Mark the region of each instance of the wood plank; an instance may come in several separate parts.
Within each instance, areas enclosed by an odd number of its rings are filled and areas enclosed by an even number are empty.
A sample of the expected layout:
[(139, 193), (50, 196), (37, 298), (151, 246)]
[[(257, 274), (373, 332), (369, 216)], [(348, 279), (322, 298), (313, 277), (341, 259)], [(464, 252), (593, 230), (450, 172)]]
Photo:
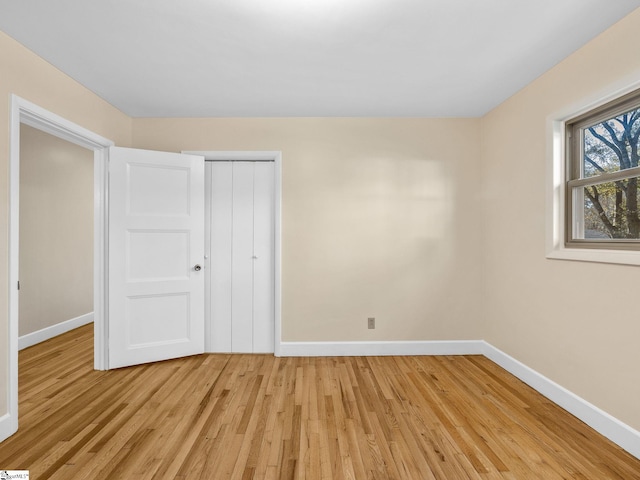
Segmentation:
[(87, 479), (122, 478), (142, 480), (209, 479), (478, 479), (569, 478), (640, 480), (640, 461), (627, 453), (484, 357), (381, 357), (277, 358), (267, 355), (204, 355), (105, 372), (92, 371), (92, 327), (88, 325), (20, 352), (20, 431), (0, 445), (0, 468), (30, 470), (34, 479)]

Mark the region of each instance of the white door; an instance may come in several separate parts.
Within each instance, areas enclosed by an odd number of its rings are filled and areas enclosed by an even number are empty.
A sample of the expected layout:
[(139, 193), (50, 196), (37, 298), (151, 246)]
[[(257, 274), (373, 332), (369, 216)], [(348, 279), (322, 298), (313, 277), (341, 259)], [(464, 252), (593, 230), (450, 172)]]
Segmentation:
[(211, 202), (208, 223), (210, 230), (210, 250), (209, 257), (211, 330), (210, 334), (211, 352), (269, 353), (274, 351), (274, 267), (274, 162), (217, 162), (207, 162), (208, 184), (211, 190)]
[(110, 151), (109, 184), (109, 368), (114, 368), (202, 353), (204, 348), (204, 158), (199, 156), (111, 147)]
[(254, 162), (254, 175), (253, 246), (253, 294), (252, 298), (253, 308), (253, 353), (274, 353), (275, 307), (275, 256), (274, 191), (275, 175), (274, 162)]

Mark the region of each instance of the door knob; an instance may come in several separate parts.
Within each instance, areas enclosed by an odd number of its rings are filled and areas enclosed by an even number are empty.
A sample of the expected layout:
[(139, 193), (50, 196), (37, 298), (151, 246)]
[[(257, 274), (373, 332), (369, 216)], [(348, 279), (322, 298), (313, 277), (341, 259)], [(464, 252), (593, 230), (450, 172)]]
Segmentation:
[(201, 265), (197, 264), (194, 266), (194, 270), (196, 271), (200, 271), (202, 269)]

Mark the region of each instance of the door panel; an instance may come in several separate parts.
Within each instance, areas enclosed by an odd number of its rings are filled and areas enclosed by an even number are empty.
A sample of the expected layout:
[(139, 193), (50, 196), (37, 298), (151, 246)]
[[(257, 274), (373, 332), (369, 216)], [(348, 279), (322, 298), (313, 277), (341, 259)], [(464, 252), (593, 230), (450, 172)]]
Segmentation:
[[(185, 231), (163, 231), (159, 230), (151, 231), (146, 230), (134, 231), (127, 231), (127, 236), (128, 280), (132, 282), (139, 281), (172, 280), (187, 280), (191, 264), (190, 243), (190, 233)], [(167, 251), (175, 252), (173, 255), (167, 255)]]
[(233, 162), (233, 197), (232, 208), (233, 212), (232, 263), (232, 352), (253, 352), (253, 221), (254, 217), (253, 204), (253, 178), (254, 162)]
[(209, 226), (211, 231), (209, 271), (211, 292), (210, 297), (211, 307), (211, 350), (215, 352), (232, 352), (231, 338), (232, 294), (231, 289), (232, 261), (232, 207), (233, 175), (231, 162), (207, 162), (206, 166), (211, 169), (211, 213)]
[(127, 180), (129, 184), (129, 193), (127, 209), (130, 215), (170, 216), (180, 216), (189, 215), (191, 199), (189, 192), (190, 182), (190, 168), (177, 166), (149, 164), (137, 162), (128, 164)]
[(189, 293), (178, 293), (178, 294), (162, 295), (132, 296), (127, 298), (127, 319), (129, 323), (131, 347), (142, 347), (146, 345), (156, 345), (174, 341), (188, 339), (189, 333)]
[(109, 256), (109, 367), (113, 368), (201, 353), (204, 351), (204, 271), (194, 269), (195, 264), (204, 264), (204, 158), (196, 156), (112, 147), (110, 151)]
[(274, 190), (274, 162), (256, 162), (254, 168), (254, 223), (253, 239), (254, 243), (253, 278), (254, 285), (253, 294), (253, 326), (253, 353), (274, 352), (274, 233)]

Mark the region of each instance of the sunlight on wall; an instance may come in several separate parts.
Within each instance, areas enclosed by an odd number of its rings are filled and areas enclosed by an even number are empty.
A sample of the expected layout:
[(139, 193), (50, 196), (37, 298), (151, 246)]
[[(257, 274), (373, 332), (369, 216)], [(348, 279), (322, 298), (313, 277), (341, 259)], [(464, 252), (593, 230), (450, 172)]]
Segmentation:
[[(364, 182), (371, 187), (361, 192), (365, 196), (372, 202), (379, 202), (379, 206), (388, 210), (389, 216), (385, 219), (392, 221), (395, 215), (402, 214), (411, 219), (412, 230), (411, 234), (418, 238), (442, 239), (447, 235), (451, 218), (451, 194), (452, 190), (441, 162), (418, 158), (406, 158), (402, 159), (388, 158), (368, 158), (367, 163), (368, 167), (365, 173), (371, 177), (369, 182)], [(388, 205), (400, 202), (401, 213), (394, 209), (393, 216)], [(402, 224), (406, 227), (406, 221)]]
[[(329, 172), (314, 187), (301, 209), (307, 212), (304, 230), (296, 238), (308, 248), (306, 255), (297, 259), (299, 267), (331, 281), (314, 281), (304, 306), (324, 316), (326, 323), (344, 331), (346, 318), (357, 320), (370, 315), (380, 318), (379, 331), (408, 338), (422, 335), (420, 323), (428, 318), (438, 318), (441, 298), (452, 281), (458, 232), (454, 232), (454, 190), (447, 162), (407, 156), (373, 157), (364, 155), (345, 157), (331, 164), (331, 169), (315, 164), (310, 174), (317, 179), (323, 177), (314, 168)], [(410, 319), (410, 326), (393, 322), (398, 318)]]

